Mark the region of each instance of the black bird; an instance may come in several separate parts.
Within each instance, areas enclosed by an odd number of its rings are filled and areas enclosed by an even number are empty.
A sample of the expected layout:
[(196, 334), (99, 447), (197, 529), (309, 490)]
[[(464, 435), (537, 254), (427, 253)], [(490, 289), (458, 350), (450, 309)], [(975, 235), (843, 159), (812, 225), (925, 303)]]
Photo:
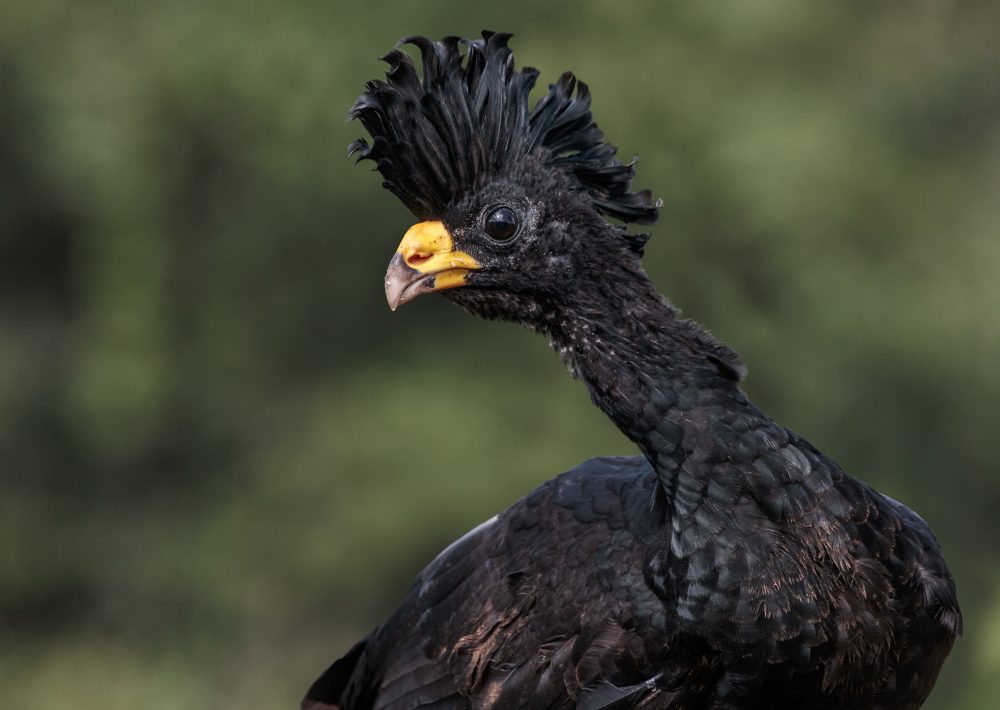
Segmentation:
[(308, 691), (303, 708), (889, 708), (919, 708), (963, 624), (953, 582), (932, 532), (917, 514), (845, 473), (837, 464), (755, 407), (739, 388), (746, 369), (735, 353), (675, 310), (657, 291), (639, 264), (646, 238), (608, 222), (653, 223), (660, 204), (648, 191), (632, 192), (634, 163), (622, 164), (591, 117), (588, 87), (566, 72), (533, 107), (528, 102), (538, 71), (515, 69), (507, 34), (484, 32), (480, 40), (406, 38), (421, 53), (421, 71), (399, 47), (387, 54), (387, 80), (370, 82), (350, 112), (373, 137), (353, 143), (349, 152), (375, 162), (388, 187), (420, 220), (404, 237), (386, 275), (385, 290), (392, 308), (437, 290), (474, 315), (517, 322), (545, 335), (573, 375), (586, 383), (595, 404), (637, 445), (643, 456), (593, 459), (547, 483), (448, 547), (423, 570), (396, 612), (326, 671)]

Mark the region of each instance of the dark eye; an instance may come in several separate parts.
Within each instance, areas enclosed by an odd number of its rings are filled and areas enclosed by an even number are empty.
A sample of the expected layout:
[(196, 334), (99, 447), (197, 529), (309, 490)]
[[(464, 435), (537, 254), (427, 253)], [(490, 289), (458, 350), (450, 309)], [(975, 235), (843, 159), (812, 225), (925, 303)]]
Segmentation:
[(518, 221), (517, 216), (512, 209), (505, 207), (498, 207), (490, 212), (486, 217), (485, 222), (485, 232), (493, 239), (499, 241), (506, 241), (514, 237), (518, 229)]

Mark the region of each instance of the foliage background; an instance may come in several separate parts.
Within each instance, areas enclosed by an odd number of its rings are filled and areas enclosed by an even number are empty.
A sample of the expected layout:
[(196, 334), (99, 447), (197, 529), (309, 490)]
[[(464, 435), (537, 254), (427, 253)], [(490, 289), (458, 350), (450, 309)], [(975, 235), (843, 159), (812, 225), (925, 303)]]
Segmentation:
[(570, 67), (591, 85), (600, 124), (627, 156), (642, 153), (639, 183), (665, 197), (665, 209), (647, 258), (649, 271), (674, 301), (740, 351), (752, 368), (747, 391), (779, 420), (804, 434), (852, 472), (916, 509), (934, 526), (957, 578), (968, 629), (927, 708), (1000, 708), (1000, 485), (996, 465), (1000, 347), (1000, 5), (988, 2), (611, 2), (401, 3), (160, 3), (9, 0), (0, 7), (0, 691), (4, 708), (292, 708), (315, 675), (394, 607), (416, 572), (446, 543), (560, 471), (591, 455), (633, 452), (539, 339), (514, 327), (478, 322), (432, 297), (390, 315), (382, 297), (382, 270), (410, 218), (366, 167), (353, 168), (343, 153), (361, 127), (345, 125), (344, 114), (365, 80), (381, 74), (377, 58), (405, 34), (472, 34), (484, 27), (512, 30), (519, 63), (539, 67), (548, 81)]

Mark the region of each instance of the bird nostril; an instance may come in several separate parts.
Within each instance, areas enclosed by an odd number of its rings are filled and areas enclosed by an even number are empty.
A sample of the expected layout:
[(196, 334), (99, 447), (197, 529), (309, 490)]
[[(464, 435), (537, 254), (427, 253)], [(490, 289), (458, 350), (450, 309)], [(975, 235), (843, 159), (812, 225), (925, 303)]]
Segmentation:
[(425, 262), (430, 259), (430, 255), (428, 255), (417, 253), (415, 253), (410, 255), (405, 258), (406, 263), (411, 267)]

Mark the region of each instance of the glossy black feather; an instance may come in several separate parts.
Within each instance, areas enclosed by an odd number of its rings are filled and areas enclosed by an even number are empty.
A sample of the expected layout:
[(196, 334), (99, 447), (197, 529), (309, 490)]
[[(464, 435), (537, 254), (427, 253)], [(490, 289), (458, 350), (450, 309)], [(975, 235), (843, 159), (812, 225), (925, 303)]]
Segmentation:
[[(565, 76), (530, 114), (522, 100), (535, 73), (515, 73), (504, 35), (486, 34), (461, 63), (455, 39), (434, 43), (414, 37), (424, 61), (422, 84), (404, 59), (393, 58), (396, 83), (421, 101), (409, 107), (378, 96), (378, 85), (359, 99), (359, 114), (375, 138), (372, 154), (393, 190), (443, 222), (483, 267), (446, 296), (475, 315), (517, 321), (546, 336), (573, 375), (584, 381), (595, 404), (639, 447), (642, 457), (593, 459), (547, 483), (449, 547), (425, 568), (395, 613), (326, 672), (309, 691), (304, 706), (360, 709), (463, 708), (699, 709), (792, 708), (882, 710), (919, 708), (963, 625), (953, 581), (929, 526), (911, 510), (848, 475), (836, 463), (754, 406), (739, 388), (746, 369), (735, 353), (675, 310), (656, 290), (642, 269), (635, 245), (602, 219), (600, 196), (574, 188), (580, 173), (512, 146), (538, 129), (541, 141), (604, 176), (609, 196), (630, 188), (631, 176), (597, 164), (610, 156), (592, 127), (587, 96)], [(520, 241), (497, 249), (477, 237), (474, 216), (500, 200), (527, 219)], [(412, 128), (413, 116), (434, 126), (435, 136), (409, 136), (416, 152), (407, 156), (376, 147)], [(448, 192), (458, 175), (481, 177), (487, 163), (494, 172), (484, 182), (463, 182), (465, 193)], [(444, 157), (471, 143), (484, 150), (450, 165)], [(396, 170), (407, 161), (416, 174), (404, 179)]]
[(576, 188), (588, 194), (598, 212), (622, 221), (646, 224), (657, 221), (659, 203), (649, 191), (633, 192), (634, 163), (623, 164), (591, 117), (589, 89), (569, 72), (565, 73), (532, 108), (528, 97), (539, 73), (534, 68), (515, 69), (508, 43), (510, 34), (484, 32), (481, 40), (463, 40), (450, 36), (436, 43), (422, 37), (405, 37), (399, 45), (413, 44), (420, 52), (423, 68), (419, 74), (409, 55), (397, 48), (383, 58), (390, 65), (385, 81), (371, 81), (350, 111), (349, 119), (359, 119), (371, 136), (372, 144), (361, 138), (351, 144), (349, 154), (374, 161), (388, 188), (419, 218), (428, 219), (440, 214), (447, 206), (499, 176), (530, 155), (539, 155), (546, 165), (571, 175)]

